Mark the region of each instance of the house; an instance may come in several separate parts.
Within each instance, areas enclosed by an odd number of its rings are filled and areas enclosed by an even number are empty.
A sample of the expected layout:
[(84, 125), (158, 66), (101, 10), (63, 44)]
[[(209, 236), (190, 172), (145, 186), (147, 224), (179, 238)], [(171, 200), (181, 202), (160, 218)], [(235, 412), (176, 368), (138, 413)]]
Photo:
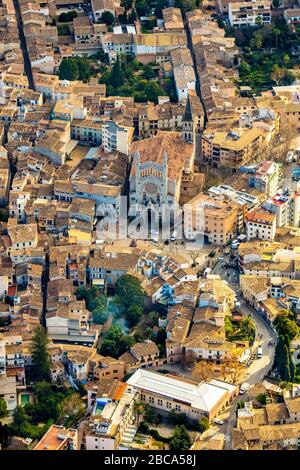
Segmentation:
[(152, 367), (159, 365), (159, 360), (158, 362), (159, 354), (159, 350), (156, 344), (152, 341), (146, 341), (142, 343), (137, 343), (133, 346), (126, 352), (119, 357), (119, 361), (123, 362), (125, 365), (125, 373), (127, 374), (132, 372), (139, 368)]
[(276, 230), (276, 215), (273, 213), (262, 208), (256, 208), (247, 213), (245, 218), (247, 235), (248, 240), (254, 239), (267, 240), (273, 240), (275, 236)]
[(17, 405), (17, 400), (16, 377), (14, 376), (0, 375), (0, 396), (3, 397), (6, 403), (7, 409), (10, 414), (13, 412)]
[(101, 17), (104, 12), (108, 12), (115, 16), (115, 6), (116, 2), (113, 0), (92, 0), (91, 3), (92, 10), (95, 22), (100, 21)]
[(46, 433), (36, 445), (33, 449), (35, 451), (47, 450), (48, 451), (52, 450), (56, 451), (67, 450), (79, 450), (78, 445), (78, 431), (75, 429), (67, 429), (62, 426), (57, 425), (53, 424)]

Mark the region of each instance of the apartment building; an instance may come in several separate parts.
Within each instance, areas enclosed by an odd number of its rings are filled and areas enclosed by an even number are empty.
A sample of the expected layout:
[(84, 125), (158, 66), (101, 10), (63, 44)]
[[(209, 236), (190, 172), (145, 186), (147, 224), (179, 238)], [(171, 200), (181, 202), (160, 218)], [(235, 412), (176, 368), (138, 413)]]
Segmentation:
[(95, 450), (99, 451), (116, 450), (124, 450), (128, 449), (136, 433), (137, 429), (135, 425), (134, 405), (137, 394), (137, 392), (133, 390), (125, 383), (117, 381), (104, 381), (100, 383), (93, 402), (94, 403), (89, 423), (84, 427), (84, 440), (86, 450)]
[(185, 233), (191, 233), (195, 232), (203, 236), (210, 243), (217, 245), (225, 245), (230, 240), (234, 238), (238, 228), (238, 204), (232, 200), (227, 201), (221, 196), (211, 195), (200, 193), (193, 198), (192, 200), (185, 204)]
[(247, 238), (249, 240), (253, 239), (268, 240), (272, 240), (275, 238), (276, 230), (276, 215), (271, 212), (266, 210), (262, 208), (256, 208), (248, 212), (245, 218)]
[(228, 5), (228, 18), (231, 26), (240, 28), (252, 26), (256, 26), (259, 21), (263, 24), (270, 24), (271, 20), (271, 4), (270, 0), (246, 0), (246, 1), (230, 3)]
[(113, 121), (106, 121), (102, 126), (102, 144), (105, 152), (112, 152), (117, 151), (122, 153), (128, 156), (130, 154), (132, 141), (133, 139), (134, 127), (122, 126), (117, 123)]
[(278, 190), (279, 180), (279, 173), (280, 165), (273, 161), (265, 161), (258, 165), (255, 169), (248, 177), (248, 184), (250, 188), (254, 188), (270, 197), (274, 196)]
[(266, 210), (270, 211), (276, 215), (276, 226), (281, 227), (290, 226), (299, 227), (300, 219), (300, 194), (297, 192), (291, 192), (288, 190), (281, 190), (271, 198), (264, 202), (263, 206)]
[(223, 167), (237, 169), (241, 166), (260, 157), (262, 155), (266, 134), (265, 130), (254, 127), (252, 128), (234, 128), (229, 131), (210, 129), (209, 128), (204, 131), (202, 137), (202, 155), (203, 159), (213, 166), (218, 167)]

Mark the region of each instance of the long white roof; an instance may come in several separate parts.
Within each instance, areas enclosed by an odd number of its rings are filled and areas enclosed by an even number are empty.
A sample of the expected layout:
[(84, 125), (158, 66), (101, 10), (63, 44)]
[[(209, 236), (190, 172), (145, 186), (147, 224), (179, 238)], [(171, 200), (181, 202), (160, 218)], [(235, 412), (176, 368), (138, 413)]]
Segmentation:
[(153, 392), (166, 397), (169, 397), (180, 402), (185, 403), (196, 409), (208, 412), (228, 393), (228, 387), (224, 387), (224, 383), (219, 385), (205, 382), (199, 384), (187, 382), (183, 380), (171, 377), (155, 372), (144, 369), (139, 369), (128, 379), (127, 384), (142, 390)]

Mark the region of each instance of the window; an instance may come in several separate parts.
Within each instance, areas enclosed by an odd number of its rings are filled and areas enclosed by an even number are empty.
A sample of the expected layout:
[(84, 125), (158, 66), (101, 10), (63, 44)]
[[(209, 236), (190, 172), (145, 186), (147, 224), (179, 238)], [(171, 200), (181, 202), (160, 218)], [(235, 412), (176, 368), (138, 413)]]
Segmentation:
[(163, 401), (160, 399), (158, 399), (158, 405), (161, 406), (163, 405)]
[(175, 405), (175, 410), (177, 411), (181, 411), (181, 406), (179, 405)]
[(171, 406), (171, 402), (167, 402), (166, 405), (167, 408), (170, 409), (171, 409), (172, 405)]

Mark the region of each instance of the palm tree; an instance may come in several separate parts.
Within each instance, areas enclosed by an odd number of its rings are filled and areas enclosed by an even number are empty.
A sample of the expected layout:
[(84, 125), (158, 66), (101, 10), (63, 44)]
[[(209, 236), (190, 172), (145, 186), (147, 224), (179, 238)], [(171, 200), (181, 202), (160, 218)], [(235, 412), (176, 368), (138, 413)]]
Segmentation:
[(275, 43), (277, 49), (278, 47), (278, 39), (281, 35), (282, 37), (282, 31), (278, 28), (275, 26), (273, 26), (271, 30), (271, 36), (274, 36), (275, 38)]
[(135, 401), (134, 406), (134, 412), (136, 416), (137, 422), (137, 427), (139, 427), (140, 414), (141, 416), (144, 413), (145, 409), (145, 404), (141, 402)]

